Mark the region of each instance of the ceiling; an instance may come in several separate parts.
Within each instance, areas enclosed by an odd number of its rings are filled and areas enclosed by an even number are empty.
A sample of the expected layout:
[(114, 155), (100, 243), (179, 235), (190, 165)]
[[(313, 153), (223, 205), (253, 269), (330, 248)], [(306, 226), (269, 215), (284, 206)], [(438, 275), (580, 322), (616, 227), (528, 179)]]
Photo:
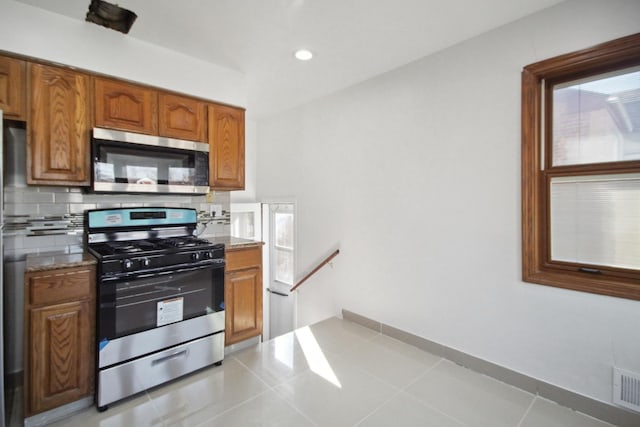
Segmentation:
[[(186, 54), (217, 65), (239, 71), (246, 76), (248, 87), (248, 109), (254, 117), (260, 118), (297, 106), (373, 77), (438, 51), (489, 30), (558, 3), (563, 0), (191, 0), (187, 1), (163, 0), (117, 0), (117, 4), (136, 13), (138, 17), (128, 36)], [(16, 0), (21, 2), (84, 21), (91, 0)], [(294, 59), (293, 52), (300, 48), (310, 49), (315, 55), (311, 61), (303, 62)]]

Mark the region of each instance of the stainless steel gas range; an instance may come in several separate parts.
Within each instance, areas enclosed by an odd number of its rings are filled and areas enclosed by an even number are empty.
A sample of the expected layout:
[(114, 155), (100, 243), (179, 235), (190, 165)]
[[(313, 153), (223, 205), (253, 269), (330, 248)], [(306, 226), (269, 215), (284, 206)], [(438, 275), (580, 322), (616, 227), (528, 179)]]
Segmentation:
[(213, 364), (221, 364), (224, 356), (224, 332), (225, 322), (224, 299), (224, 246), (196, 238), (194, 234), (197, 223), (196, 210), (184, 208), (119, 208), (87, 211), (85, 221), (88, 249), (98, 260), (97, 323), (97, 387), (96, 403), (99, 410), (105, 410), (110, 403), (194, 371)]

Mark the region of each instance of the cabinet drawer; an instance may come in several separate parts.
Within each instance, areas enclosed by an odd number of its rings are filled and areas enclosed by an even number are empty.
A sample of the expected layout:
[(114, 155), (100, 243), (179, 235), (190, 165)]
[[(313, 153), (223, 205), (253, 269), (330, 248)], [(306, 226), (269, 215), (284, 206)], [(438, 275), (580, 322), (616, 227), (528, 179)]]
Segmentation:
[(46, 275), (33, 275), (29, 277), (29, 305), (50, 304), (70, 300), (78, 300), (92, 296), (93, 278), (94, 275), (91, 269), (81, 269), (83, 270), (67, 271), (61, 270), (57, 275), (55, 271), (51, 271)]
[(256, 247), (244, 248), (240, 249), (228, 250), (225, 255), (226, 259), (226, 270), (230, 271), (254, 267), (261, 267), (262, 259), (261, 260), (262, 249), (260, 245)]

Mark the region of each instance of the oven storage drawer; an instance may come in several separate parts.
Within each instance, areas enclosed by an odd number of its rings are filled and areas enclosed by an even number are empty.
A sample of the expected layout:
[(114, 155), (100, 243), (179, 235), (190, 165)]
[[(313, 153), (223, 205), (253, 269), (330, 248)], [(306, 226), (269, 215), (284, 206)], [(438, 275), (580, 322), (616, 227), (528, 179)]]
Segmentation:
[(102, 369), (128, 360), (132, 360), (147, 354), (158, 351), (200, 338), (218, 332), (225, 330), (225, 311), (221, 311), (168, 325), (140, 333), (127, 336), (111, 341), (104, 341), (100, 343), (98, 355), (98, 367)]
[(213, 335), (202, 338), (135, 360), (100, 371), (99, 375), (97, 399), (97, 406), (102, 407), (128, 396), (142, 391), (223, 360), (224, 354), (224, 332), (220, 332)]

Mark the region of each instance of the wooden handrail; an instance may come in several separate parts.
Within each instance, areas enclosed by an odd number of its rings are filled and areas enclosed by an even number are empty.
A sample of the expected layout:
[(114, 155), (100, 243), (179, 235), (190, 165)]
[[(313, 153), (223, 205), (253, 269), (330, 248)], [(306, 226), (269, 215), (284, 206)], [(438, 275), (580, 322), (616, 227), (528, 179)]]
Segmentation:
[(290, 293), (294, 291), (302, 284), (324, 266), (329, 263), (332, 259), (338, 255), (340, 251), (337, 249), (309, 273), (305, 276), (297, 283), (290, 289)]

